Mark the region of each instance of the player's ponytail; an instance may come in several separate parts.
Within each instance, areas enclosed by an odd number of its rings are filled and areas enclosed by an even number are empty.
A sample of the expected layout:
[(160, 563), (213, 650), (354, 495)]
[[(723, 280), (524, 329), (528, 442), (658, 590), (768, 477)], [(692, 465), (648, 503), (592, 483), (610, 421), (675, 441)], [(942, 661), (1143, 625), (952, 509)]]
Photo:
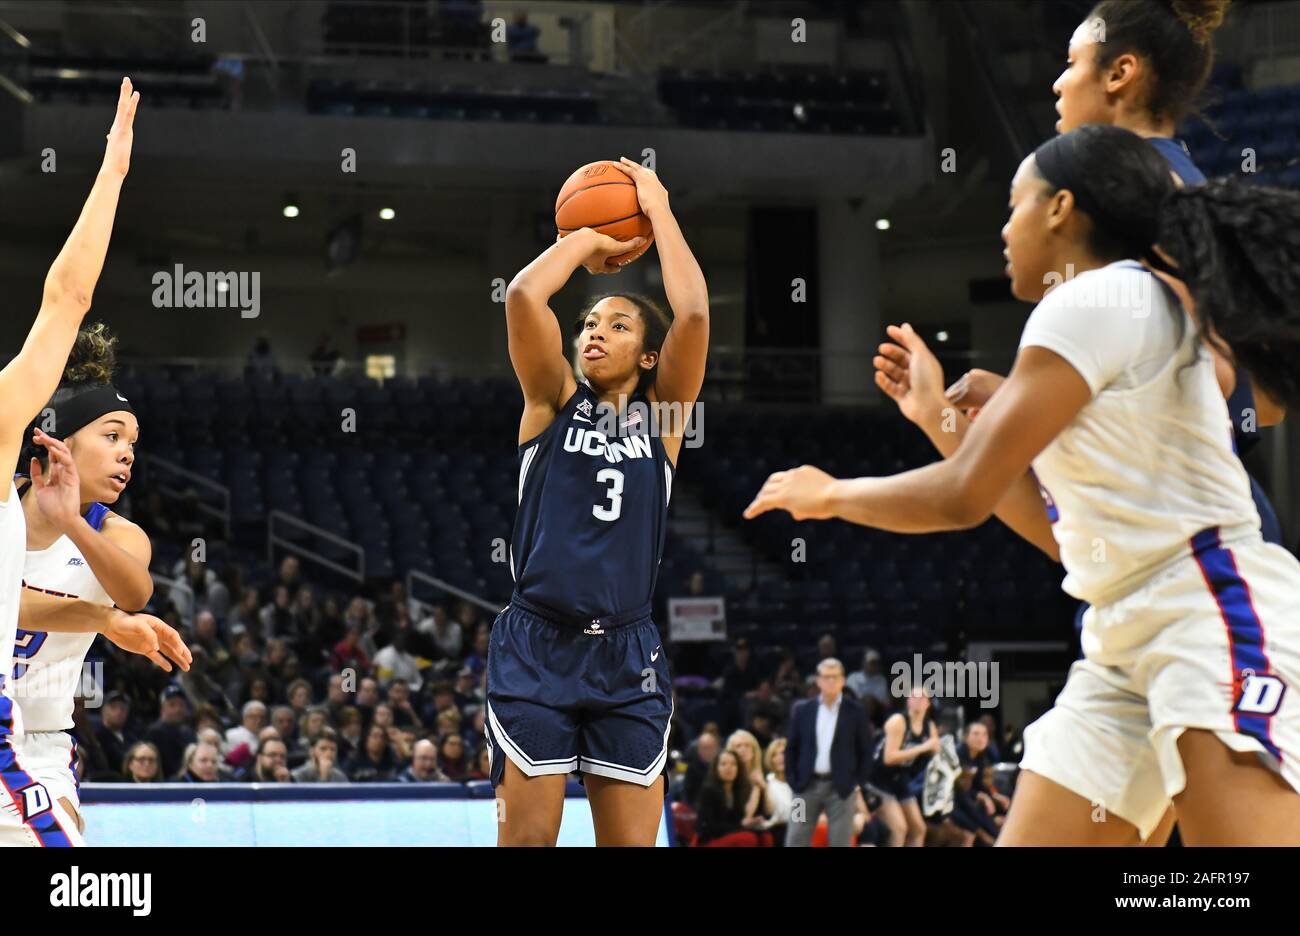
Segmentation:
[(118, 339), (103, 322), (97, 322), (79, 331), (66, 364), (60, 388), (73, 387), (91, 383), (111, 383), (116, 366), (116, 347)]
[(1300, 193), (1224, 180), (1172, 192), (1160, 206), (1158, 241), (1194, 298), (1201, 329), (1227, 346), (1236, 365), (1244, 366), (1268, 395), (1288, 408), (1300, 407)]
[(1054, 191), (1069, 190), (1077, 208), (1091, 219), (1086, 242), (1090, 252), (1100, 260), (1138, 259), (1183, 281), (1193, 297), (1200, 336), (1225, 350), (1236, 365), (1245, 367), (1268, 395), (1290, 409), (1300, 404), (1300, 193), (1224, 180), (1180, 189), (1174, 182), (1167, 162), (1147, 141), (1125, 129), (1107, 125), (1087, 125), (1047, 141), (1034, 154), (1036, 170)]
[[(17, 473), (26, 475), (30, 468), (31, 458), (37, 458), (43, 466), (47, 464), (47, 451), (43, 446), (35, 445), (31, 440), (33, 429), (38, 426), (59, 438), (66, 439), (72, 432), (64, 432), (57, 424), (47, 425), (47, 416), (50, 411), (57, 411), (70, 400), (94, 389), (111, 391), (111, 381), (116, 368), (116, 347), (118, 339), (103, 322), (97, 322), (79, 330), (68, 359), (59, 386), (49, 401), (27, 430), (16, 468)], [(110, 404), (101, 404), (91, 411), (96, 411)], [(130, 409), (129, 404), (118, 408)]]

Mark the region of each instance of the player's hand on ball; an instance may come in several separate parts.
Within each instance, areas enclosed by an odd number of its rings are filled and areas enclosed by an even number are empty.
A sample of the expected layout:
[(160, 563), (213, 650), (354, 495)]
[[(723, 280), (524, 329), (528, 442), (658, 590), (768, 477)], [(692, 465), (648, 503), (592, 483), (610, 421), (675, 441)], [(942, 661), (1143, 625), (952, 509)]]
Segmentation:
[(49, 467), (44, 469), (37, 458), (32, 458), (30, 465), (30, 474), (39, 510), (61, 530), (66, 531), (75, 523), (81, 520), (79, 478), (73, 456), (65, 443), (48, 435), (39, 428), (34, 428), (32, 442), (47, 448)]
[(612, 261), (611, 258), (637, 249), (645, 243), (646, 237), (637, 236), (627, 241), (619, 241), (612, 237), (586, 228), (592, 241), (592, 251), (583, 262), (584, 268), (591, 274), (619, 273), (623, 265)]
[(964, 374), (945, 391), (945, 396), (948, 401), (966, 411), (969, 416), (973, 416), (976, 411), (985, 406), (1004, 381), (1005, 377), (983, 369), (971, 369)]
[(133, 141), (133, 123), (140, 98), (139, 91), (133, 91), (132, 84), (129, 78), (123, 78), (120, 90), (115, 119), (107, 135), (107, 142), (103, 164), (103, 170), (113, 171), (123, 176), (128, 174)]
[(901, 326), (889, 325), (886, 332), (893, 341), (879, 344), (879, 354), (872, 359), (876, 369), (875, 380), (878, 387), (897, 403), (902, 414), (912, 422), (919, 423), (931, 413), (942, 409), (946, 404), (943, 394), (944, 380), (942, 366), (923, 340), (908, 323)]
[(767, 480), (754, 500), (745, 510), (743, 516), (748, 520), (774, 509), (787, 510), (795, 520), (830, 518), (829, 495), (835, 478), (813, 466), (805, 465), (798, 468), (774, 473)]
[(638, 202), (643, 214), (651, 218), (655, 212), (668, 209), (668, 193), (654, 170), (649, 169), (626, 157), (620, 157), (620, 164), (625, 172), (636, 184)]

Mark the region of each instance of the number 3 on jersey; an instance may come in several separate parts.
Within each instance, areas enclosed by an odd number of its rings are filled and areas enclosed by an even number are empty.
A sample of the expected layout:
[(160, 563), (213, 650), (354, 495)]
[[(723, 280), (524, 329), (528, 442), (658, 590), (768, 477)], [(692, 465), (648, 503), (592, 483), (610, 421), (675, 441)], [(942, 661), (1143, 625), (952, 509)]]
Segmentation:
[(600, 504), (593, 506), (592, 512), (595, 517), (604, 521), (614, 521), (620, 516), (624, 481), (624, 474), (618, 469), (606, 468), (599, 471), (596, 476), (597, 483), (610, 485), (605, 495), (609, 501), (608, 505)]

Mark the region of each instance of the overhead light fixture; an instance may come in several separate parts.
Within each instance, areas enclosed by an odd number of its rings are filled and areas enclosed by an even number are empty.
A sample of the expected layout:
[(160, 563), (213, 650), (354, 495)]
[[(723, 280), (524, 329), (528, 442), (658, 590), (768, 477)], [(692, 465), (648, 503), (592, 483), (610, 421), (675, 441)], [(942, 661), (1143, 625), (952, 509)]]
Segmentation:
[(380, 208), (379, 215), (379, 219), (386, 221), (393, 220), (395, 217), (395, 210), (389, 207)]
[(283, 217), (290, 219), (297, 218), (299, 215), (299, 207), (294, 204), (286, 204), (282, 210)]
[(891, 222), (886, 218), (881, 218), (876, 220), (875, 225), (876, 229), (882, 231), (890, 230)]

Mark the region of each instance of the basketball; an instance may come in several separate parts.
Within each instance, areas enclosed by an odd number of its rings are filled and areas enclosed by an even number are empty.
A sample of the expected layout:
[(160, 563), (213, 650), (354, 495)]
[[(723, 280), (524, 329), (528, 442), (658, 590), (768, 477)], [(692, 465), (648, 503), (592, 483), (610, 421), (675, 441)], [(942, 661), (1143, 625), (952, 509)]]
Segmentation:
[(615, 262), (627, 263), (641, 256), (653, 241), (652, 227), (648, 218), (641, 212), (635, 184), (616, 161), (602, 160), (582, 166), (566, 180), (557, 197), (555, 212), (556, 227), (561, 237), (586, 226), (623, 242), (640, 235), (648, 238), (638, 249), (610, 258)]

